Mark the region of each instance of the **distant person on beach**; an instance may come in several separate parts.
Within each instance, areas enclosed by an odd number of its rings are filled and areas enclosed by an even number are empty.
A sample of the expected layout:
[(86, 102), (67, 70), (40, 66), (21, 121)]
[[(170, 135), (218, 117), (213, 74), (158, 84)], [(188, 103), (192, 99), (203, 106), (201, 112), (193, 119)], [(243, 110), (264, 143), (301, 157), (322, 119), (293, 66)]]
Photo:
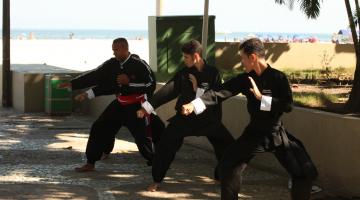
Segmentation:
[[(206, 136), (213, 147), (217, 160), (220, 160), (226, 148), (235, 141), (230, 133), (221, 122), (221, 104), (214, 105), (201, 115), (194, 115), (185, 116), (181, 114), (181, 105), (188, 103), (197, 97), (201, 95), (204, 91), (217, 88), (221, 83), (219, 71), (213, 66), (207, 64), (201, 55), (203, 50), (201, 44), (196, 40), (191, 40), (184, 44), (181, 49), (184, 60), (185, 67), (176, 73), (173, 78), (169, 81), (147, 101), (143, 103), (143, 109), (138, 111), (138, 116), (141, 117), (152, 112), (156, 108), (176, 98), (177, 98), (175, 108), (176, 114), (168, 120), (170, 122), (162, 134), (158, 143), (154, 157), (152, 171), (153, 183), (146, 189), (149, 191), (156, 191), (165, 177), (168, 170), (175, 157), (177, 151), (181, 148), (184, 138), (188, 136)], [(217, 167), (215, 167), (214, 174), (214, 179), (219, 180)]]
[(243, 133), (231, 146), (227, 148), (220, 162), (221, 200), (237, 200), (242, 184), (242, 174), (249, 162), (259, 153), (268, 152), (272, 152), (280, 163), (287, 171), (291, 176), (292, 180), (291, 195), (291, 199), (296, 200), (308, 200), (310, 196), (312, 181), (316, 178), (318, 174), (317, 170), (306, 151), (302, 143), (288, 132), (281, 121), (282, 113), (291, 111), (293, 102), (291, 89), (287, 78), (284, 73), (273, 68), (265, 61), (265, 48), (262, 42), (256, 38), (252, 38), (241, 43), (239, 47), (240, 55), (242, 64), (245, 68), (245, 72), (222, 84), (219, 89), (206, 91), (201, 97), (197, 98), (190, 103), (182, 106), (182, 111), (184, 115), (189, 115), (194, 112), (199, 115), (209, 107), (222, 102), (227, 99), (240, 93), (244, 94), (247, 99), (247, 107), (250, 117), (250, 121)]
[(28, 38), (29, 40), (36, 39), (35, 36), (36, 35), (32, 32), (30, 32), (28, 36)]
[(75, 34), (72, 32), (70, 33), (69, 34), (69, 39), (73, 39), (73, 38)]
[(21, 33), (18, 37), (19, 40), (23, 40), (26, 39), (26, 34), (25, 33)]
[(339, 37), (337, 33), (333, 33), (333, 34), (331, 38), (331, 42), (337, 44), (339, 44)]
[(156, 86), (155, 76), (147, 63), (136, 55), (130, 53), (127, 40), (124, 38), (118, 38), (113, 41), (112, 47), (115, 57), (106, 61), (96, 69), (85, 73), (66, 83), (59, 84), (58, 88), (70, 88), (74, 90), (82, 89), (91, 87), (92, 88), (76, 96), (75, 100), (82, 101), (86, 99), (91, 99), (98, 96), (115, 94), (115, 98), (92, 125), (86, 149), (87, 164), (74, 169), (78, 172), (86, 172), (95, 170), (95, 162), (107, 156), (112, 151), (114, 144), (115, 136), (122, 126), (127, 127), (134, 138), (140, 153), (147, 161), (148, 165), (152, 164), (154, 149), (153, 143), (156, 143), (159, 136), (164, 128), (164, 125), (160, 118), (153, 114), (149, 114), (143, 119), (139, 119), (136, 115), (136, 111), (141, 108), (141, 103), (147, 100), (147, 98), (152, 96)]

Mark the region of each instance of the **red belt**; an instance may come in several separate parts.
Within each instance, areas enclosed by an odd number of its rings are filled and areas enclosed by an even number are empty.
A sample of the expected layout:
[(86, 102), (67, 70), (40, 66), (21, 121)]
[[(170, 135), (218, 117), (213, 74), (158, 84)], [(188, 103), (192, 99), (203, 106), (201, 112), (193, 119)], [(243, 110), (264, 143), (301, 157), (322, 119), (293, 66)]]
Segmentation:
[(128, 105), (137, 103), (141, 103), (145, 102), (145, 98), (144, 94), (138, 95), (140, 94), (134, 94), (132, 95), (118, 95), (117, 98), (118, 102), (122, 105)]
[[(145, 95), (143, 94), (134, 94), (132, 95), (118, 95), (117, 98), (118, 102), (122, 105), (129, 105), (137, 103), (141, 103), (145, 102)], [(145, 117), (146, 132), (146, 136), (151, 139), (152, 137), (152, 133), (150, 124), (151, 124), (150, 114), (146, 114)]]

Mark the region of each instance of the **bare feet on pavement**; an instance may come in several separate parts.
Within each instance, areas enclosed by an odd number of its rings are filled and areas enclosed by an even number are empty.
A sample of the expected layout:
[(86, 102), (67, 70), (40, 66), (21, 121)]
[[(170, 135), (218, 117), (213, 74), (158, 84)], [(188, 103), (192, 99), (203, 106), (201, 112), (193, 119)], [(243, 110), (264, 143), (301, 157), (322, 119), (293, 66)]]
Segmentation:
[(101, 157), (101, 160), (104, 160), (109, 158), (110, 154), (103, 153)]
[(86, 164), (80, 167), (76, 167), (75, 170), (77, 172), (86, 172), (95, 171), (95, 165), (93, 164)]
[(147, 187), (147, 191), (154, 192), (158, 190), (160, 186), (160, 183), (153, 183)]
[(221, 181), (220, 180), (214, 179), (214, 184), (219, 185), (221, 184)]

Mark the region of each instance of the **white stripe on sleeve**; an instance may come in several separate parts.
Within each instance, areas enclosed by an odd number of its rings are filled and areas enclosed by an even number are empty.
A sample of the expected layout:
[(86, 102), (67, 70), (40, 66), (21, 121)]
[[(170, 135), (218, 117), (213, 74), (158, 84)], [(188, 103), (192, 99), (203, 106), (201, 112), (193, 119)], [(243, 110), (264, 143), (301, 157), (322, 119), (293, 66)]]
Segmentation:
[(201, 114), (206, 108), (205, 104), (203, 102), (200, 98), (197, 98), (190, 103), (193, 104), (194, 108), (194, 111), (196, 115)]
[(92, 89), (90, 89), (86, 91), (88, 99), (92, 99), (95, 98), (95, 95)]
[(271, 109), (272, 97), (268, 96), (262, 95), (261, 101), (260, 110), (265, 111), (271, 111)]
[(145, 109), (148, 114), (151, 114), (154, 110), (154, 109), (151, 104), (147, 101), (146, 100), (143, 104), (142, 102), (142, 107)]

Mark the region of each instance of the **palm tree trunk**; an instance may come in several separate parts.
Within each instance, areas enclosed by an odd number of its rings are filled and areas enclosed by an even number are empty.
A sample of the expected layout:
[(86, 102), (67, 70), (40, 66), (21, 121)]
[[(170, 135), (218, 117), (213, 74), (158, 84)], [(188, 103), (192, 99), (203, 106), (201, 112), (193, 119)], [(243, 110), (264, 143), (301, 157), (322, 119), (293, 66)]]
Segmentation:
[[(351, 7), (349, 1), (350, 0), (345, 0), (345, 3), (349, 21), (351, 31), (353, 39), (355, 52), (356, 56), (356, 67), (354, 77), (353, 85), (352, 89), (350, 93), (349, 99), (347, 102), (345, 107), (348, 111), (353, 112), (360, 112), (360, 52), (359, 39), (356, 31), (354, 19), (352, 13)], [(355, 0), (356, 6), (357, 15), (359, 15), (358, 11), (360, 10), (359, 7), (358, 0)]]
[(2, 89), (2, 105), (5, 107), (10, 107), (12, 106), (11, 89), (11, 82), (10, 61), (10, 0), (3, 0), (3, 23), (2, 30), (3, 46), (2, 73), (2, 84), (3, 82)]

